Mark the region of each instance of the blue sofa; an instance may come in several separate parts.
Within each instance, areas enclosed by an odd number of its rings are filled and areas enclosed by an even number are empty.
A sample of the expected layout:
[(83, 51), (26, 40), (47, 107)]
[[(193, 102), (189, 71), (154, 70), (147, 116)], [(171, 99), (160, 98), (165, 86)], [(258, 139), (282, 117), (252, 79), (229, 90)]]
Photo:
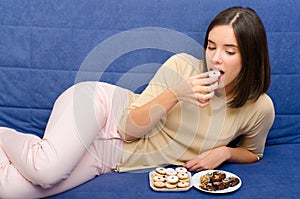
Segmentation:
[[(10, 127), (22, 132), (42, 136), (53, 104), (60, 93), (70, 86), (81, 81), (103, 81), (119, 85), (136, 91), (141, 92), (159, 65), (174, 53), (185, 52), (201, 57), (201, 47), (206, 29), (209, 23), (217, 13), (230, 6), (239, 5), (252, 7), (258, 12), (264, 22), (268, 38), (272, 69), (272, 76), (269, 94), (275, 103), (276, 119), (267, 139), (264, 158), (255, 164), (223, 164), (218, 168), (237, 174), (242, 180), (242, 187), (236, 192), (220, 195), (225, 198), (300, 198), (300, 105), (299, 101), (300, 79), (300, 30), (299, 17), (300, 2), (296, 0), (283, 1), (279, 0), (268, 1), (256, 0), (249, 1), (237, 0), (220, 1), (216, 0), (101, 0), (13, 0), (1, 0), (0, 8), (0, 126)], [(201, 192), (194, 188), (186, 192), (155, 192), (149, 187), (148, 172), (115, 173), (102, 175), (80, 186), (50, 198), (213, 198), (217, 195)]]

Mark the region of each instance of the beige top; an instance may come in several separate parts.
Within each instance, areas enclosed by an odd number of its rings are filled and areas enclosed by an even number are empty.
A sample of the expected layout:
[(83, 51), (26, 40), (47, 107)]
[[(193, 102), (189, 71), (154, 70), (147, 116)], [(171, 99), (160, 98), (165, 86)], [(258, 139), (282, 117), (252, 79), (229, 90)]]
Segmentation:
[[(255, 102), (249, 102), (242, 107), (234, 109), (227, 106), (225, 101), (215, 96), (210, 102), (209, 106), (202, 108), (187, 102), (181, 101), (176, 104), (160, 121), (150, 132), (143, 137), (133, 142), (125, 142), (122, 162), (117, 169), (119, 171), (124, 171), (147, 168), (172, 164), (177, 165), (181, 165), (187, 161), (192, 159), (203, 152), (213, 148), (226, 145), (240, 135), (244, 135), (238, 145), (249, 150), (262, 157), (266, 138), (274, 119), (274, 108), (271, 99), (265, 93)], [(132, 96), (132, 102), (121, 120), (119, 130), (122, 137), (124, 137), (124, 133), (125, 121), (129, 111), (146, 103), (154, 98), (169, 87), (176, 84), (180, 79), (189, 77), (204, 72), (203, 62), (187, 54), (178, 54), (173, 56), (162, 65), (142, 94)]]

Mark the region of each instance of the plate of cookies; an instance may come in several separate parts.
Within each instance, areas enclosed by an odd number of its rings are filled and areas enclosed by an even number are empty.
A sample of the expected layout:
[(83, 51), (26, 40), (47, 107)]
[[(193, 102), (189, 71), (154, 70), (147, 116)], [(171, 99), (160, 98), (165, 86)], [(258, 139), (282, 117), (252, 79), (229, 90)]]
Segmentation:
[(227, 193), (232, 192), (237, 190), (241, 187), (242, 183), (241, 179), (236, 175), (232, 173), (226, 171), (218, 170), (206, 170), (197, 173), (193, 175), (192, 179), (193, 185), (196, 188), (202, 191), (210, 193)]
[(159, 167), (149, 173), (149, 178), (150, 186), (153, 190), (158, 191), (188, 191), (192, 186), (192, 178), (191, 173), (187, 171), (187, 169), (183, 167), (169, 168), (167, 168)]

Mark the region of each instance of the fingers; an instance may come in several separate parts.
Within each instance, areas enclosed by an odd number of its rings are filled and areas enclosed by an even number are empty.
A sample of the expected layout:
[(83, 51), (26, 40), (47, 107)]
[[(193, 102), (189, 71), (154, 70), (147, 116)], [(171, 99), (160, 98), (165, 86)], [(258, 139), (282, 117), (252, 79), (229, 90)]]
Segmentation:
[(202, 73), (180, 81), (174, 86), (169, 89), (176, 95), (176, 97), (180, 100), (187, 101), (192, 103), (200, 107), (204, 107), (208, 105), (209, 104), (209, 100), (214, 96), (214, 91), (219, 88), (218, 82), (218, 78), (216, 77), (210, 77), (209, 78), (208, 73)]
[(191, 169), (197, 165), (197, 161), (194, 160), (196, 159), (192, 159), (192, 160), (186, 162), (186, 164), (184, 165), (182, 165), (190, 171), (195, 171)]
[(190, 171), (197, 171), (195, 172), (208, 169), (203, 166), (205, 165), (201, 165), (201, 163), (199, 159), (197, 158), (195, 159), (193, 159), (187, 162), (186, 163), (184, 166), (186, 168)]
[(197, 75), (190, 78), (190, 85), (193, 86), (209, 86), (214, 84), (218, 82), (218, 78), (216, 77), (209, 77), (203, 78), (202, 74), (198, 75)]
[(202, 107), (206, 106), (211, 98), (213, 98), (215, 94), (214, 89), (215, 91), (218, 87), (218, 83), (217, 82), (209, 86), (205, 86), (202, 88), (196, 89), (195, 92), (195, 96), (196, 100), (200, 103), (199, 106)]
[(226, 146), (223, 146), (216, 148), (202, 153), (198, 156), (194, 158), (191, 160), (187, 161), (185, 165), (184, 165), (188, 170), (192, 171), (196, 171), (212, 169), (216, 168), (221, 165), (225, 160), (226, 162), (226, 156), (224, 156), (224, 147), (226, 148)]
[(202, 74), (194, 76), (189, 79), (189, 83), (192, 89), (196, 92), (209, 93), (217, 89), (219, 85), (218, 83), (218, 79), (219, 78), (215, 77), (202, 78)]
[(212, 92), (210, 93), (204, 94), (200, 93), (196, 93), (195, 96), (198, 103), (197, 105), (201, 107), (203, 107), (207, 106), (210, 100), (214, 95), (214, 92)]
[(215, 90), (219, 87), (219, 83), (217, 82), (214, 83), (209, 86), (208, 87), (210, 91), (210, 92)]
[(190, 84), (194, 93), (195, 100), (197, 101), (196, 104), (201, 107), (204, 107), (208, 105), (209, 104), (209, 100), (214, 96), (214, 90), (216, 90), (219, 86), (217, 77), (208, 77), (208, 73), (204, 73), (197, 75), (190, 78)]
[[(195, 75), (202, 79), (205, 78), (211, 77), (210, 76), (211, 71), (207, 71), (209, 72), (205, 72), (198, 75)], [(214, 76), (213, 78), (217, 77), (218, 79), (218, 76)]]

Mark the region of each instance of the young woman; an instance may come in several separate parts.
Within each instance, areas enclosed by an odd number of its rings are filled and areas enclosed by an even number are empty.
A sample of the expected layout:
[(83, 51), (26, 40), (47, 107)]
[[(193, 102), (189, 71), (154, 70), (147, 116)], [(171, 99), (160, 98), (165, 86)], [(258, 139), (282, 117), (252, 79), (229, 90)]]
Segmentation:
[[(234, 7), (223, 11), (212, 21), (207, 30), (204, 44), (206, 60), (202, 61), (186, 54), (178, 54), (173, 56), (163, 64), (142, 94), (138, 95), (116, 86), (98, 82), (86, 82), (77, 84), (68, 89), (56, 100), (42, 140), (34, 135), (22, 134), (8, 128), (0, 128), (0, 198), (39, 198), (59, 193), (81, 184), (101, 174), (114, 171), (124, 171), (154, 167), (171, 164), (184, 166), (191, 171), (216, 168), (224, 162), (247, 163), (258, 161), (263, 155), (265, 141), (274, 119), (274, 108), (271, 100), (266, 93), (270, 83), (270, 68), (266, 36), (262, 22), (253, 9), (238, 7)], [(209, 71), (218, 71), (220, 75), (211, 77)], [(236, 143), (233, 147), (232, 140)]]

